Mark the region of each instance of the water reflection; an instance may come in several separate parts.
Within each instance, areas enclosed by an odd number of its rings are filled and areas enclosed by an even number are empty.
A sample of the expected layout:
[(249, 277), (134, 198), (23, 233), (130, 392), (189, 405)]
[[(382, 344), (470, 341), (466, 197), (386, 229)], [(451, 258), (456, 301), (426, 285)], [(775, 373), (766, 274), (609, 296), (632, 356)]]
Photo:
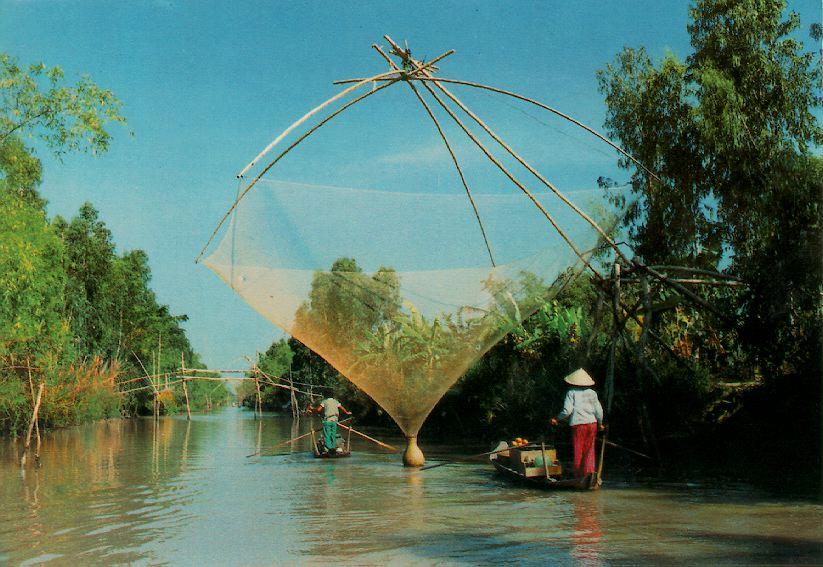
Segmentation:
[(572, 546), (571, 555), (577, 564), (584, 565), (598, 565), (602, 564), (600, 552), (602, 533), (600, 519), (601, 512), (599, 494), (576, 495), (572, 507), (575, 520), (572, 538)]
[(0, 563), (161, 563), (255, 565), (332, 560), (343, 563), (368, 564), (472, 563), (579, 564), (689, 562), (823, 562), (823, 511), (818, 504), (766, 500), (748, 491), (721, 492), (650, 489), (614, 485), (599, 493), (545, 493), (507, 484), (484, 464), (463, 464), (420, 472), (402, 468), (398, 456), (372, 452), (373, 447), (353, 438), (353, 457), (337, 460), (313, 459), (308, 438), (281, 455), (247, 459), (246, 455), (308, 431), (311, 419), (297, 423), (270, 415), (258, 420), (238, 408), (223, 412), (179, 418), (105, 422), (47, 434), (42, 442), (43, 468), (19, 469), (17, 447), (12, 441), (0, 443)]

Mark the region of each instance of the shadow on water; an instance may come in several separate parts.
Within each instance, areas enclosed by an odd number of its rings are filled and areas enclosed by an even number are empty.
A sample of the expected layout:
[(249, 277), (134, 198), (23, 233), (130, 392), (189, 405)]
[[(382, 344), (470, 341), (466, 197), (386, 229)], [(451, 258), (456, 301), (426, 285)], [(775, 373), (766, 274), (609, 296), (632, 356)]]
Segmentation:
[[(745, 487), (715, 489), (666, 485), (656, 487), (616, 482), (598, 493), (552, 493), (509, 484), (483, 462), (463, 463), (426, 471), (403, 469), (398, 455), (387, 454), (364, 441), (352, 438), (354, 454), (345, 460), (313, 459), (308, 438), (276, 456), (245, 457), (305, 432), (319, 423), (267, 415), (255, 420), (250, 412), (232, 408), (186, 421), (185, 417), (103, 422), (47, 434), (43, 447), (43, 468), (19, 469), (14, 443), (0, 442), (0, 563), (18, 564), (171, 563), (237, 565), (332, 561), (359, 564), (467, 564), (745, 563), (823, 562), (823, 508), (819, 504), (767, 498)], [(433, 447), (432, 454), (454, 454), (453, 447)]]

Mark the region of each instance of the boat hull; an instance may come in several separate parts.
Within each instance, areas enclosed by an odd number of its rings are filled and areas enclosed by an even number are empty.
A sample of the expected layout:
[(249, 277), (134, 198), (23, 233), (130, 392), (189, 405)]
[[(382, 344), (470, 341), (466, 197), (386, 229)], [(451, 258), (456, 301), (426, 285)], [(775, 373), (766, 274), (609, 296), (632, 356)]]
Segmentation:
[[(504, 476), (510, 480), (534, 487), (549, 490), (596, 490), (600, 488), (601, 483), (596, 475), (589, 475), (581, 479), (571, 478), (559, 478), (542, 474), (537, 475), (533, 474), (527, 475), (523, 472), (514, 468), (507, 457), (495, 454), (490, 456), (490, 460), (497, 472)], [(528, 470), (534, 472), (535, 467)]]
[(330, 459), (336, 459), (349, 457), (352, 453), (348, 451), (343, 452), (339, 453), (333, 452), (335, 453), (321, 453), (315, 452), (314, 454), (315, 458)]

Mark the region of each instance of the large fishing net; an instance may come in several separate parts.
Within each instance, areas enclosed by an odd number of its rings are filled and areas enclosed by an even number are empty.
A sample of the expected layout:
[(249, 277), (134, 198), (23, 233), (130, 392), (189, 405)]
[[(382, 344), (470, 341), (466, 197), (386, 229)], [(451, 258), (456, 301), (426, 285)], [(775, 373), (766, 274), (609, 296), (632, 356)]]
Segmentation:
[[(241, 201), (219, 245), (206, 260), (206, 264), (263, 316), (315, 351), (386, 410), (407, 436), (415, 436), (429, 413), (449, 387), (490, 348), (579, 272), (583, 262), (551, 226), (541, 212), (521, 194), (481, 194), (474, 197), (496, 263), (493, 267), (473, 210), (464, 194), (394, 192), (263, 181)], [(597, 233), (554, 197), (546, 195), (545, 206), (586, 257), (598, 244)], [(582, 202), (593, 202), (596, 192), (572, 194)]]
[[(530, 198), (468, 141), (453, 142), (460, 133), (454, 124), (443, 130), (452, 140), (473, 192), (470, 199), (436, 130), (421, 109), (401, 84), (380, 94), (381, 104), (370, 104), (368, 114), (354, 108), (277, 165), (278, 177), (271, 173), (244, 180), (236, 207), (204, 262), (263, 316), (316, 352), (390, 414), (407, 437), (413, 438), (444, 393), (491, 347), (577, 276), (603, 243), (604, 232), (593, 225), (609, 228), (625, 204), (597, 188), (595, 171), (613, 170), (614, 159), (598, 157), (598, 168), (579, 159), (580, 149), (568, 150), (569, 134), (560, 127), (529, 119), (526, 112), (509, 104), (491, 112), (538, 162), (551, 165), (565, 185), (579, 188), (563, 193), (578, 210), (529, 176)], [(509, 168), (520, 167), (507, 155)], [(438, 110), (443, 125), (450, 118)]]

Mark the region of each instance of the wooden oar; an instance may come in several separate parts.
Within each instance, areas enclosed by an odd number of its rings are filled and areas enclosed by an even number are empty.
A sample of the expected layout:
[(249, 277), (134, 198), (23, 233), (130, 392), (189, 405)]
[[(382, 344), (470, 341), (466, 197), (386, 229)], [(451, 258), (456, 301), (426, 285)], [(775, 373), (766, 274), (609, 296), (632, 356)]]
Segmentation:
[(343, 426), (341, 421), (338, 425), (343, 428), (372, 442), (384, 448), (394, 451), (398, 451), (399, 450), (395, 447), (368, 436), (354, 429), (344, 425)]
[(602, 483), (602, 472), (604, 463), (605, 447), (608, 442), (607, 439), (607, 435), (608, 431), (604, 429), (603, 434), (601, 441), (601, 447), (597, 469), (595, 478), (594, 479), (594, 485), (599, 487)]
[[(322, 431), (322, 426), (321, 428), (313, 429), (307, 433), (280, 443), (271, 447), (266, 448), (246, 456), (247, 458), (259, 455), (265, 451), (268, 451), (280, 447), (284, 445), (289, 444), (304, 438), (317, 432)], [(349, 417), (338, 423), (340, 425), (344, 422), (353, 419), (353, 417)]]
[[(467, 459), (472, 459), (484, 456), (487, 456), (504, 452), (513, 449), (530, 449), (539, 448), (539, 445), (532, 444), (528, 445), (515, 447), (513, 445), (503, 449), (495, 450), (465, 457)], [(445, 462), (424, 466), (418, 470), (427, 470), (454, 463), (456, 461), (446, 461)]]

